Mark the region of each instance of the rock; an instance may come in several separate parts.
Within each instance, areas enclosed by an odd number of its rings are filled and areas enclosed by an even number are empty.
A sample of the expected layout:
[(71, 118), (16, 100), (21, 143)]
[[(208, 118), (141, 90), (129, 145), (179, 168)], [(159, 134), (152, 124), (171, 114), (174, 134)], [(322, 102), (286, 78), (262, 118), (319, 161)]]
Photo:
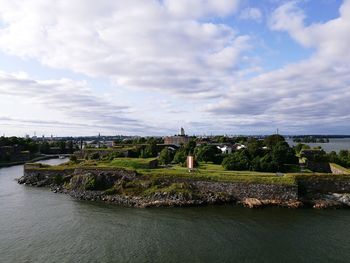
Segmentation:
[(350, 206), (350, 194), (346, 193), (347, 194), (342, 194), (334, 193), (331, 195), (334, 199), (332, 200), (335, 200), (347, 206)]
[(299, 201), (297, 201), (291, 200), (293, 201), (289, 201), (285, 203), (285, 206), (289, 208), (293, 208), (294, 209), (302, 207), (304, 205), (303, 202)]
[(247, 198), (243, 200), (242, 204), (246, 207), (253, 208), (260, 207), (264, 204), (261, 201), (255, 198)]
[(338, 202), (339, 201), (329, 200), (314, 200), (314, 203), (313, 208), (318, 209), (334, 208), (338, 208), (342, 206), (342, 203)]

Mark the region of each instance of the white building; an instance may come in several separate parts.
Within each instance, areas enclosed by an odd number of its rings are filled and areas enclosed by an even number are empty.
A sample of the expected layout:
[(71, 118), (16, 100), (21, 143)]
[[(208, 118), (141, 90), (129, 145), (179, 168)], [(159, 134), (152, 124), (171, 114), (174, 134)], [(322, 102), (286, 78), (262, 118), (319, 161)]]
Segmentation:
[(233, 148), (231, 147), (233, 146), (223, 145), (221, 146), (217, 146), (217, 148), (221, 150), (223, 154), (228, 154), (232, 153)]

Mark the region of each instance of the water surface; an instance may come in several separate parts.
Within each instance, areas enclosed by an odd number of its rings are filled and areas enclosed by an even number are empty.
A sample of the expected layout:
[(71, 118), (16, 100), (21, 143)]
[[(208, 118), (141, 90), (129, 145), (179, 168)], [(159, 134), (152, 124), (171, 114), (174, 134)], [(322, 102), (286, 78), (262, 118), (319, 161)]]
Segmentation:
[[(306, 144), (313, 148), (313, 147), (317, 147), (320, 146), (327, 152), (335, 151), (338, 152), (341, 150), (350, 150), (350, 138), (330, 138), (329, 141), (329, 143), (303, 143)], [(299, 143), (292, 142), (294, 141), (291, 139), (286, 139), (286, 140), (289, 144), (289, 145), (293, 146)]]
[[(319, 211), (308, 209), (293, 210), (277, 208), (252, 210), (234, 206), (186, 208), (168, 208), (146, 209), (126, 208), (113, 205), (76, 200), (66, 195), (53, 193), (48, 190), (28, 187), (18, 185), (14, 179), (20, 177), (23, 172), (23, 165), (0, 169), (0, 262), (173, 262), (350, 262), (350, 210), (335, 210)], [(62, 160), (50, 160), (45, 163), (56, 163)]]

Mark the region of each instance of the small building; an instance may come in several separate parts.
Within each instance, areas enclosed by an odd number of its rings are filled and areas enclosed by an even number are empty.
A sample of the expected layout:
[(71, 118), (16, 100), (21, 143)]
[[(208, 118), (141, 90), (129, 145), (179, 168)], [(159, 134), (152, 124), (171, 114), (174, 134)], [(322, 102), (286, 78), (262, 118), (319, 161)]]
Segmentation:
[(220, 145), (216, 147), (221, 150), (223, 154), (228, 154), (232, 153), (233, 149), (234, 148), (230, 145)]

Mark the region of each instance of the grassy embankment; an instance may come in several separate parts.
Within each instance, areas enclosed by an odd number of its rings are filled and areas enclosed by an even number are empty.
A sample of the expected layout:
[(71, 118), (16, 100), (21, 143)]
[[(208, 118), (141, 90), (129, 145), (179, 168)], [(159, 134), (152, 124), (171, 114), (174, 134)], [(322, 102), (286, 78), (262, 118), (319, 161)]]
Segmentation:
[[(129, 170), (134, 170), (143, 175), (145, 179), (150, 179), (154, 180), (159, 179), (188, 179), (209, 181), (228, 182), (256, 183), (267, 184), (275, 184), (296, 185), (296, 180), (301, 179), (311, 180), (316, 179), (335, 179), (350, 180), (350, 175), (345, 173), (340, 175), (323, 173), (287, 173), (282, 176), (278, 176), (274, 173), (270, 173), (249, 171), (227, 171), (220, 165), (209, 163), (200, 163), (200, 167), (189, 173), (187, 168), (177, 165), (173, 165), (151, 169), (149, 168), (149, 164), (154, 158), (145, 159), (139, 158), (116, 158), (111, 161), (84, 161), (78, 164), (70, 162), (63, 164), (54, 166), (35, 164), (35, 169), (52, 170), (60, 170), (73, 169), (81, 167), (104, 169), (119, 168)], [(340, 167), (338, 167), (344, 169), (346, 168)]]
[(344, 167), (334, 163), (330, 163), (331, 166), (343, 172), (345, 173), (343, 174), (350, 174), (350, 169)]
[(148, 168), (150, 161), (155, 160), (152, 158), (148, 159), (136, 158), (116, 158), (111, 161), (85, 161), (79, 164), (71, 163), (71, 162), (64, 164), (55, 166), (43, 165), (36, 165), (35, 169), (52, 170), (58, 170), (72, 169), (80, 167), (86, 167), (102, 169), (120, 168), (130, 170), (135, 170), (146, 178), (153, 179), (187, 179), (211, 181), (228, 182), (256, 183), (269, 184), (280, 184), (295, 185), (295, 180), (293, 174), (286, 174), (283, 176), (278, 176), (274, 173), (267, 173), (248, 171), (227, 171), (220, 165), (201, 163), (199, 167), (190, 173), (186, 167), (182, 167), (178, 165), (173, 165), (166, 167), (161, 167), (153, 169)]

